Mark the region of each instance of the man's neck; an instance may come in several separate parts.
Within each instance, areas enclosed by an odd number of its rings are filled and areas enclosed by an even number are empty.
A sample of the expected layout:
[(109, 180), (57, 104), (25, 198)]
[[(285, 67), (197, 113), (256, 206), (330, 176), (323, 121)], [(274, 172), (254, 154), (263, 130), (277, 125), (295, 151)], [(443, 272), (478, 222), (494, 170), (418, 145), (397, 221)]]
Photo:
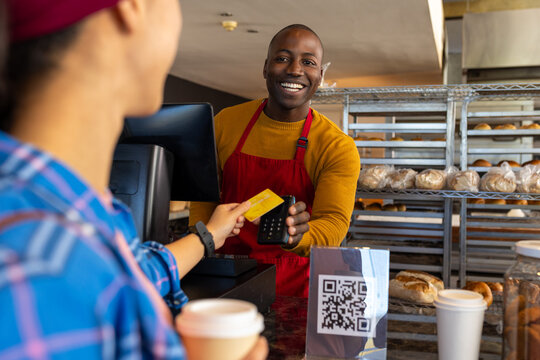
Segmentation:
[(270, 98), (269, 98), (268, 102), (264, 109), (264, 113), (273, 120), (285, 122), (295, 122), (304, 120), (307, 116), (309, 111), (309, 102), (299, 107), (292, 109), (286, 109), (282, 107)]
[(97, 91), (88, 91), (88, 88), (69, 86), (60, 79), (42, 88), (39, 93), (35, 93), (25, 98), (15, 116), (15, 124), (10, 134), (21, 141), (29, 143), (38, 148), (49, 153), (57, 159), (66, 164), (99, 193), (104, 192), (108, 186), (112, 156), (116, 142), (122, 127), (123, 118), (116, 109), (107, 108), (104, 96)]

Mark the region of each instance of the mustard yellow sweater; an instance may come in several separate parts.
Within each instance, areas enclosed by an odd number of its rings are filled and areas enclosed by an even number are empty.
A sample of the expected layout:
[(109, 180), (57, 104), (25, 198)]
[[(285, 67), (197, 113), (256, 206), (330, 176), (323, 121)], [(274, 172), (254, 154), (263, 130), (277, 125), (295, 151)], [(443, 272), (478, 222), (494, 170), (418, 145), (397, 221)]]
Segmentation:
[[(309, 142), (304, 160), (305, 166), (315, 189), (315, 196), (310, 223), (310, 229), (295, 248), (290, 250), (301, 256), (309, 256), (311, 245), (338, 246), (346, 235), (354, 205), (356, 186), (360, 168), (360, 158), (353, 139), (341, 131), (336, 125), (323, 115), (313, 110), (313, 120), (308, 137)], [(278, 159), (293, 159), (296, 148), (296, 142), (301, 133), (305, 120), (293, 123), (277, 121), (268, 117), (262, 112), (244, 144), (242, 152), (250, 155)], [(215, 126), (219, 168), (223, 170), (225, 163), (234, 150), (243, 132), (262, 100), (259, 99), (224, 109), (215, 118)], [(217, 203), (192, 202), (190, 210), (190, 226), (200, 220), (207, 223)]]

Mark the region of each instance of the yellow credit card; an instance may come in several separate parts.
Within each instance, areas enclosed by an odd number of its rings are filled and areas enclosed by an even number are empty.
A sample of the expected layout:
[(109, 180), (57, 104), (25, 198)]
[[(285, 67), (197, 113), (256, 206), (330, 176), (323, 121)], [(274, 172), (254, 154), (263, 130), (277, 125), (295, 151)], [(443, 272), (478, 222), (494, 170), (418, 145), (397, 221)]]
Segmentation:
[(285, 201), (282, 198), (273, 192), (269, 189), (267, 189), (249, 199), (251, 206), (249, 210), (243, 215), (247, 220), (252, 221), (268, 212)]

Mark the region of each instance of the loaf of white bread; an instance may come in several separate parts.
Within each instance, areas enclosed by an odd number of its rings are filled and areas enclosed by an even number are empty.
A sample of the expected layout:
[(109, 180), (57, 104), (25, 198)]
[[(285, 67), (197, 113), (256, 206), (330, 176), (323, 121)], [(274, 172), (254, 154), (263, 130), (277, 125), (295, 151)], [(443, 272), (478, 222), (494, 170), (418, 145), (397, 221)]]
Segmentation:
[(431, 304), (435, 299), (438, 291), (445, 289), (442, 280), (428, 273), (414, 270), (405, 270), (398, 273), (394, 279), (390, 280), (389, 285), (389, 296), (392, 297), (423, 304)]

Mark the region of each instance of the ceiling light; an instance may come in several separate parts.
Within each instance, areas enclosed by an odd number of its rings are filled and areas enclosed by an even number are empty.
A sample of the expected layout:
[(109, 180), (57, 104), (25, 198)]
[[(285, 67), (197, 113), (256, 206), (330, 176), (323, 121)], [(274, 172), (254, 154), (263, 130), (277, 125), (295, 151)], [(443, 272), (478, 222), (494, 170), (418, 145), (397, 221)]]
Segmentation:
[(238, 25), (237, 21), (231, 20), (227, 20), (229, 21), (222, 21), (221, 26), (228, 31), (232, 31), (235, 30)]

